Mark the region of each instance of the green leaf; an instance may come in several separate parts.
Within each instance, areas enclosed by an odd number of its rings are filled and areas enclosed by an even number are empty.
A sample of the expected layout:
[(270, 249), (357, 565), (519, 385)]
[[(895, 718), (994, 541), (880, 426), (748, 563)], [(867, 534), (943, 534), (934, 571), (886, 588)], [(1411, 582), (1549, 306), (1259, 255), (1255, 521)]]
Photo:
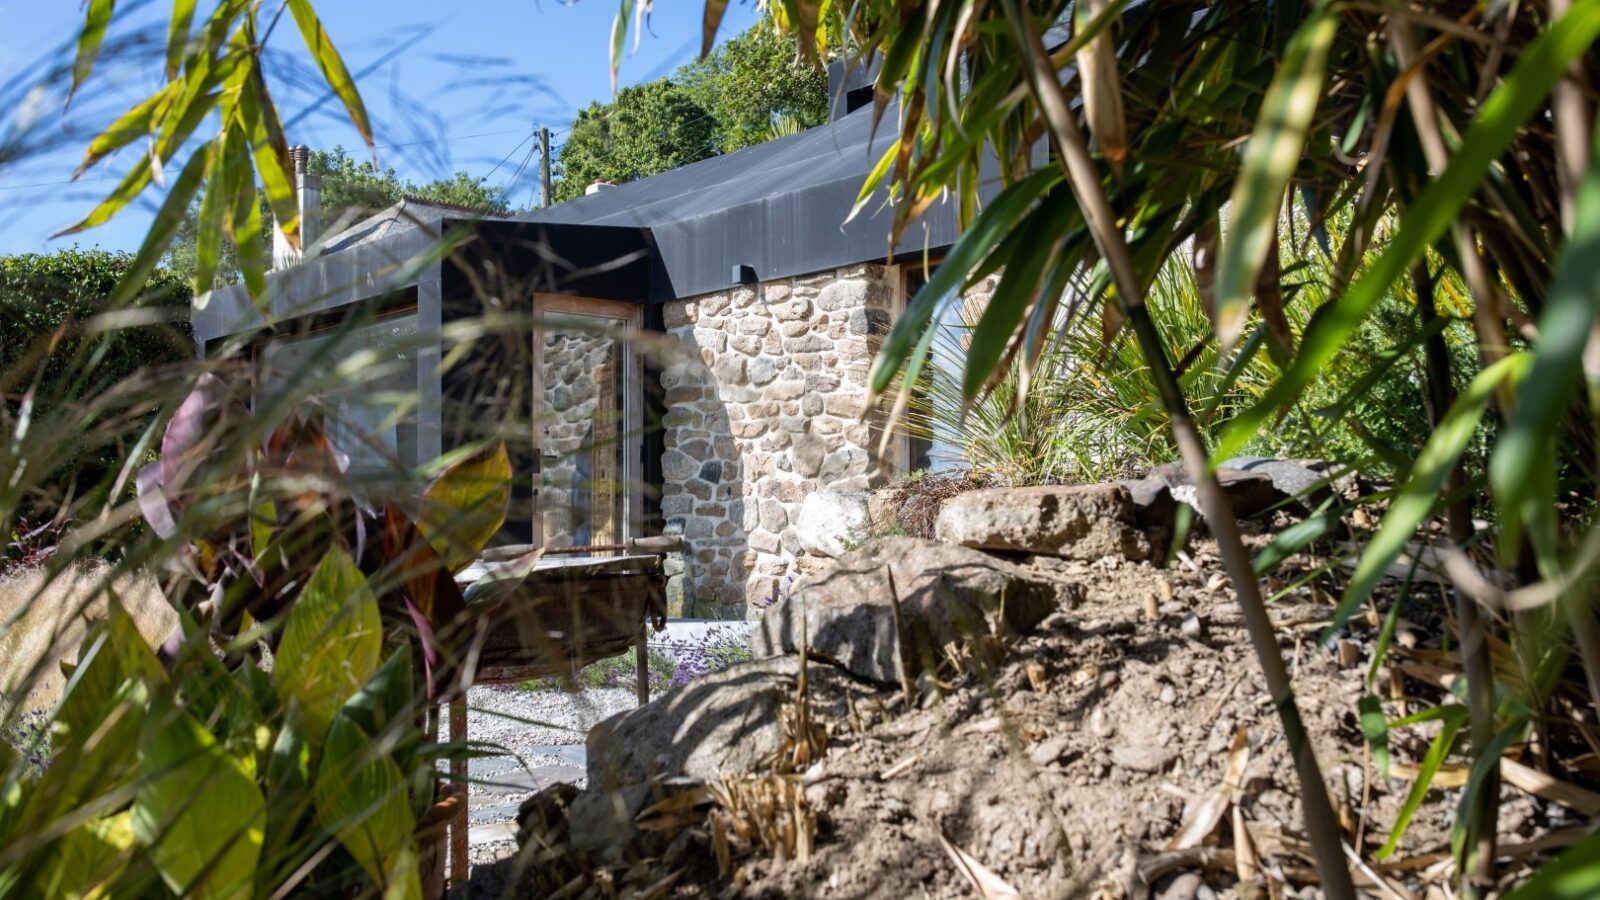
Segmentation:
[(1425, 797), (1433, 779), (1451, 750), (1456, 735), (1466, 720), (1467, 713), (1464, 707), (1457, 705), (1441, 708), (1449, 711), (1443, 718), (1443, 725), (1421, 763), (1417, 775), (1397, 817), (1395, 825), (1385, 843), (1373, 856), (1380, 861), (1394, 854), (1408, 826)]
[(1259, 553), (1253, 562), (1253, 569), (1256, 575), (1263, 575), (1273, 570), (1284, 561), (1339, 526), (1341, 518), (1338, 510), (1331, 510), (1295, 523), (1280, 531), (1270, 544)]
[(197, 0), (175, 0), (171, 18), (166, 55), (166, 75), (169, 80), (175, 79), (179, 71), (188, 46), (193, 17)]
[(172, 82), (124, 113), (101, 133), (91, 141), (83, 159), (73, 176), (77, 177), (109, 154), (127, 145), (139, 137), (151, 133), (158, 114), (182, 93), (182, 83)]
[(127, 867), (135, 840), (130, 812), (125, 811), (112, 816), (91, 819), (74, 827), (51, 844), (48, 860), (34, 882), (39, 896), (75, 900), (95, 900), (111, 896), (109, 887)]
[(1528, 472), (1555, 472), (1555, 440), (1559, 422), (1582, 381), (1583, 352), (1600, 308), (1600, 171), (1600, 156), (1597, 152), (1577, 189), (1572, 233), (1558, 260), (1539, 322), (1539, 336), (1528, 375), (1518, 389), (1514, 407), (1493, 451), (1488, 474), (1504, 532), (1498, 543), (1503, 561), (1514, 562), (1524, 527), (1537, 554), (1544, 578), (1554, 577), (1557, 526), (1553, 482), (1548, 478), (1528, 478)]
[(81, 221), (51, 235), (52, 239), (78, 233), (97, 226), (109, 220), (137, 197), (152, 180), (152, 169), (147, 160), (142, 160), (132, 167), (109, 196), (103, 200)]
[(151, 860), (170, 889), (180, 896), (204, 898), (241, 898), (250, 896), (262, 845), (266, 806), (259, 789), (242, 764), (226, 753), (209, 732), (182, 710), (170, 709), (163, 715), (152, 716), (145, 727), (140, 749), (143, 776), (132, 810), (132, 828), (142, 844), (151, 848)]
[(348, 69), (332, 43), (309, 0), (288, 0), (288, 5), (307, 47), (329, 86), (342, 102), (353, 124), (369, 147), (374, 145), (370, 122), (364, 104)]
[(371, 679), (344, 704), (340, 714), (351, 719), (370, 739), (383, 739), (394, 723), (409, 722), (417, 712), (416, 696), (412, 689), (412, 658), (409, 644), (401, 644)]
[(321, 561), (288, 614), (272, 673), (282, 695), (297, 701), (306, 719), (306, 737), (313, 746), (319, 745), (337, 711), (376, 671), (380, 661), (382, 634), (377, 600), (363, 575), (344, 551), (333, 547)]
[(1564, 76), (1569, 64), (1600, 38), (1600, 0), (1577, 0), (1567, 13), (1527, 45), (1510, 71), (1482, 105), (1445, 171), (1429, 185), (1403, 215), (1396, 233), (1378, 259), (1355, 280), (1344, 296), (1328, 304), (1302, 338), (1300, 351), (1290, 367), (1259, 401), (1239, 414), (1225, 428), (1212, 454), (1219, 461), (1237, 455), (1251, 438), (1275, 417), (1276, 411), (1290, 405), (1326, 367), (1376, 303), (1405, 275), (1407, 266), (1445, 233), (1475, 192), (1488, 169), (1540, 106), (1555, 83)]
[(1596, 833), (1568, 849), (1552, 862), (1544, 864), (1529, 881), (1507, 896), (1506, 900), (1587, 900), (1600, 895), (1600, 833)]
[(91, 72), (98, 56), (114, 11), (114, 0), (88, 0), (84, 26), (79, 37), (76, 56), (73, 67), (73, 79), (67, 100), (68, 104)]
[(909, 357), (914, 341), (930, 344), (933, 331), (933, 315), (939, 302), (959, 290), (966, 277), (1002, 240), (1036, 201), (1061, 179), (1060, 171), (1051, 166), (1007, 188), (987, 205), (977, 219), (964, 232), (946, 258), (912, 300), (887, 337), (874, 365), (871, 385), (874, 394), (882, 394)]
[(453, 574), (469, 566), (502, 526), (510, 499), (512, 473), (506, 443), (499, 440), (453, 463), (426, 490), (418, 526)]
[(201, 186), (215, 150), (214, 142), (209, 142), (196, 151), (172, 185), (132, 262), (112, 298), (113, 305), (127, 304), (141, 292), (177, 233), (194, 198)]
[(105, 725), (125, 683), (135, 680), (153, 688), (166, 684), (166, 673), (121, 603), (114, 600), (108, 604), (107, 618), (86, 635), (79, 651), (78, 664), (68, 684), (57, 718), (57, 724), (65, 728), (70, 740), (80, 746)]
[(1389, 777), (1390, 761), (1388, 739), (1388, 724), (1381, 705), (1381, 700), (1376, 695), (1366, 694), (1358, 702), (1361, 729), (1377, 770), (1384, 778)]
[(370, 740), (349, 716), (340, 715), (329, 730), (315, 785), (316, 811), (323, 826), (336, 834), (340, 842), (367, 874), (380, 884), (410, 843), (415, 823), (408, 801), (404, 776), (399, 767), (381, 751), (382, 745)]
[(1487, 779), (1491, 773), (1498, 771), (1501, 759), (1508, 747), (1525, 735), (1527, 722), (1519, 719), (1513, 721), (1495, 735), (1486, 747), (1474, 747), (1475, 758), (1469, 772), (1468, 781), (1461, 795), (1451, 834), (1452, 854), (1458, 862), (1458, 871), (1470, 871), (1469, 863), (1464, 854), (1468, 836), (1467, 824), (1473, 820), (1473, 810), (1482, 794)]
[(1288, 47), (1282, 65), (1263, 99), (1259, 118), (1244, 151), (1242, 167), (1232, 193), (1229, 227), (1219, 254), (1215, 285), (1217, 332), (1223, 356), (1231, 352), (1248, 314), (1249, 300), (1277, 228), (1285, 192), (1301, 154), (1309, 126), (1320, 99), (1329, 49), (1339, 23), (1329, 4), (1322, 2), (1298, 29)]
[(618, 13), (614, 19), (611, 34), (610, 53), (611, 86), (613, 95), (617, 90), (618, 72), (626, 44), (626, 38), (629, 22), (633, 16), (636, 0), (621, 0)]
[(1505, 358), (1479, 373), (1466, 391), (1461, 394), (1442, 419), (1413, 465), (1406, 483), (1395, 497), (1377, 532), (1369, 542), (1322, 639), (1327, 641), (1370, 594), (1425, 519), (1431, 515), (1445, 480), (1476, 431), (1488, 401), (1505, 379), (1516, 380), (1531, 361), (1526, 354), (1516, 354)]
[[(260, 301), (265, 297), (266, 258), (262, 240), (263, 226), (248, 138), (242, 125), (237, 123), (230, 130), (230, 134), (225, 144), (226, 156), (224, 172), (227, 195), (233, 198), (228, 225), (238, 257), (239, 265), (247, 291), (253, 299)], [(196, 296), (196, 306), (203, 306), (202, 297)]]
[[(223, 169), (226, 163), (225, 148), (214, 144), (208, 156), (206, 181), (212, 186), (204, 193), (198, 218), (195, 250), (194, 293), (198, 295), (213, 288), (222, 249), (222, 238), (224, 230), (224, 216), (229, 200), (223, 189), (225, 184)], [(218, 140), (226, 140), (226, 133)]]

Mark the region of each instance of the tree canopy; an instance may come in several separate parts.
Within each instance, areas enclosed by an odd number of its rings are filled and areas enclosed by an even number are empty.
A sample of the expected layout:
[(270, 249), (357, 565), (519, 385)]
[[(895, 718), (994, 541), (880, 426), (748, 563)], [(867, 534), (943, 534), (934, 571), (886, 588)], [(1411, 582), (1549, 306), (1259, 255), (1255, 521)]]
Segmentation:
[(769, 25), (759, 25), (717, 47), (708, 57), (686, 65), (667, 78), (622, 89), (611, 103), (594, 103), (579, 113), (557, 157), (552, 195), (557, 202), (578, 197), (593, 181), (625, 182), (766, 141), (784, 133), (821, 124), (827, 117), (827, 78), (821, 67), (798, 60), (795, 41)]

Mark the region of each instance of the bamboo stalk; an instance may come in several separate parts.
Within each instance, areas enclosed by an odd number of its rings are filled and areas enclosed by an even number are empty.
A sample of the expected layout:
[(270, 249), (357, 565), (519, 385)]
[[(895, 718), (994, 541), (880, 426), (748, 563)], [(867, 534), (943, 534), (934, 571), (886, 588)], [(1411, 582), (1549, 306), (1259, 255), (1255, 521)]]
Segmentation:
[(1142, 286), (1079, 127), (1031, 16), (1020, 10), (1016, 0), (1005, 0), (1005, 10), (1030, 65), (1029, 87), (1043, 111), (1071, 188), (1084, 211), (1099, 252), (1108, 264), (1119, 299), (1155, 381), (1175, 439), (1235, 590), (1243, 618), (1296, 764), (1307, 831), (1325, 896), (1334, 900), (1353, 900), (1355, 891), (1329, 795), (1297, 705), (1278, 642), (1230, 504), (1210, 465), (1209, 454), (1192, 420), (1144, 298)]

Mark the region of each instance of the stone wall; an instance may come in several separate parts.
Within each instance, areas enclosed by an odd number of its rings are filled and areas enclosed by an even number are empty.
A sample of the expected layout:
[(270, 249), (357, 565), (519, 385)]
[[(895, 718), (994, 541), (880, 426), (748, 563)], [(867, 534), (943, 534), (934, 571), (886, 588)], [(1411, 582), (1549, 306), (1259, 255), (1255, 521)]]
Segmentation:
[(853, 522), (865, 530), (865, 492), (888, 481), (894, 461), (877, 457), (882, 416), (868, 410), (868, 372), (889, 323), (897, 273), (881, 265), (856, 267), (765, 283), (666, 304), (664, 314), (667, 333), (683, 352), (661, 375), (665, 398), (662, 510), (668, 532), (686, 536), (685, 558), (671, 562), (670, 612), (675, 615), (743, 617), (760, 607), (816, 560), (817, 550), (838, 551)]
[(622, 479), (624, 443), (619, 437), (624, 425), (619, 382), (625, 377), (616, 340), (605, 334), (553, 329), (544, 332), (542, 349), (544, 429), (540, 481), (545, 546), (556, 547), (615, 542), (618, 538), (623, 513), (618, 489)]

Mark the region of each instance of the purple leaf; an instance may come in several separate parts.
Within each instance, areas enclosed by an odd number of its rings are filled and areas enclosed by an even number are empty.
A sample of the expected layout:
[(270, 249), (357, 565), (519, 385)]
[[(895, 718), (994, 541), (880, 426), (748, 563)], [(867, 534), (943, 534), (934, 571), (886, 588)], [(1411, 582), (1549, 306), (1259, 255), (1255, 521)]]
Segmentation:
[(164, 539), (173, 537), (177, 532), (177, 526), (172, 513), (170, 502), (161, 487), (161, 463), (150, 463), (140, 468), (136, 477), (137, 499), (143, 516), (157, 535)]

